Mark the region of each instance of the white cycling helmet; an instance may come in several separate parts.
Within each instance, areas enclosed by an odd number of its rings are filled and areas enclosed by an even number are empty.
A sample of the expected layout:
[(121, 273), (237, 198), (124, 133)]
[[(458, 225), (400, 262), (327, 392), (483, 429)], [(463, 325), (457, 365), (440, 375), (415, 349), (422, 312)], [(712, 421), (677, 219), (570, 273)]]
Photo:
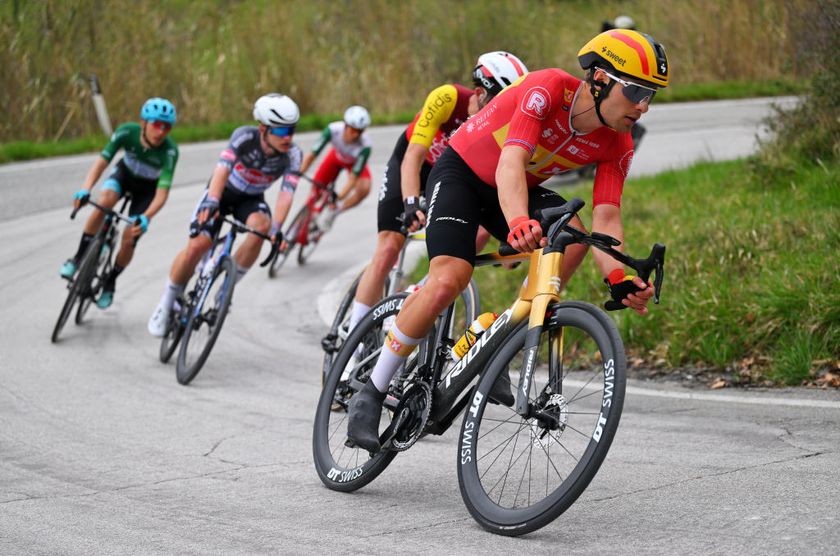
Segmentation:
[(264, 125), (271, 127), (288, 127), (293, 126), (299, 121), (300, 113), (298, 106), (292, 99), (285, 95), (276, 93), (261, 96), (254, 105), (253, 116), (257, 121)]
[(477, 64), (473, 71), (473, 81), (475, 86), (484, 88), (492, 98), (503, 89), (522, 76), (528, 73), (528, 69), (520, 59), (511, 53), (503, 51), (495, 51), (482, 54), (478, 59)]
[(632, 17), (625, 15), (618, 15), (613, 22), (614, 28), (619, 29), (624, 29), (635, 30), (636, 25)]
[(346, 125), (359, 130), (364, 130), (371, 124), (371, 118), (369, 113), (363, 106), (355, 105), (350, 107), (345, 111), (343, 119)]

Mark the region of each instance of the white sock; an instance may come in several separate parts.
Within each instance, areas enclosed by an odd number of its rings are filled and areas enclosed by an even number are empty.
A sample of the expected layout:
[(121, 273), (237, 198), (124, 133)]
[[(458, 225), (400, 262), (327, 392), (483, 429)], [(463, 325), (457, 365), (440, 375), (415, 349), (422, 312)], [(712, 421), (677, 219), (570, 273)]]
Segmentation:
[(352, 306), (348, 332), (352, 331), (364, 316), (372, 307), (358, 301), (354, 300)]
[(238, 284), (249, 270), (250, 270), (250, 267), (245, 267), (237, 265), (237, 271), (236, 275), (235, 284)]
[(402, 363), (404, 363), (407, 358), (416, 347), (422, 339), (412, 338), (407, 336), (400, 331), (395, 324), (387, 334), (382, 350), (371, 375), (371, 380), (376, 387), (381, 392), (386, 392), (393, 376)]
[(181, 284), (176, 284), (168, 279), (167, 282), (167, 286), (159, 304), (167, 310), (171, 309), (177, 296), (181, 294), (185, 289), (185, 285)]

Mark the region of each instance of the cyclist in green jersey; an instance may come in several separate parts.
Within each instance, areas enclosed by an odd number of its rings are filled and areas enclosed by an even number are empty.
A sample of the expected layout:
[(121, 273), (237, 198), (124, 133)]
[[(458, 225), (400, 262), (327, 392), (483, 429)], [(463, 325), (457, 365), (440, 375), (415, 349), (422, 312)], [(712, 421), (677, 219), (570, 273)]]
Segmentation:
[[(125, 155), (116, 165), (100, 189), (98, 203), (112, 209), (123, 196), (130, 194), (132, 199), (129, 209), (129, 216), (134, 218), (135, 224), (124, 231), (113, 269), (105, 279), (97, 305), (103, 309), (109, 307), (113, 301), (116, 279), (132, 259), (137, 241), (141, 235), (147, 231), (150, 221), (161, 209), (167, 200), (178, 155), (178, 146), (168, 135), (176, 120), (176, 109), (170, 101), (162, 98), (150, 98), (143, 105), (140, 112), (140, 123), (130, 122), (119, 126), (89, 171), (82, 188), (74, 194), (74, 208), (79, 208), (88, 201), (92, 189), (118, 151), (123, 148)], [(85, 224), (77, 252), (62, 265), (60, 273), (63, 278), (72, 280), (80, 260), (91, 240), (99, 230), (104, 220), (104, 213), (96, 208), (91, 214)]]

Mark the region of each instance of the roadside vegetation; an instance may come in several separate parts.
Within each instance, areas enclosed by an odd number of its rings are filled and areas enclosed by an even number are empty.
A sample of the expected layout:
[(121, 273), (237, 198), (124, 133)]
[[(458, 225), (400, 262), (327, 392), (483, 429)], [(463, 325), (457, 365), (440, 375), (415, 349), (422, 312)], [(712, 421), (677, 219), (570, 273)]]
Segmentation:
[(666, 0), (588, 2), (581, 0), (535, 3), (530, 0), (415, 1), (396, 3), (386, 0), (291, 0), (279, 4), (270, 0), (245, 0), (103, 2), (99, 0), (14, 0), (0, 3), (0, 77), (4, 85), (0, 108), (8, 116), (0, 121), (0, 161), (99, 149), (103, 139), (92, 106), (88, 77), (97, 74), (114, 124), (136, 119), (140, 104), (151, 95), (173, 99), (180, 114), (174, 137), (182, 141), (223, 138), (236, 124), (248, 122), (254, 98), (273, 89), (289, 93), (300, 105), (304, 114), (335, 115), (354, 102), (368, 106), (378, 122), (402, 122), (416, 110), (418, 99), (430, 86), (447, 81), (467, 81), (477, 53), (504, 48), (517, 54), (532, 68), (556, 66), (575, 72), (577, 49), (600, 29), (602, 20), (631, 13), (640, 29), (654, 34), (669, 50), (674, 88), (660, 95), (660, 101), (800, 93), (800, 81), (813, 73), (813, 66), (803, 62), (801, 53), (812, 48), (822, 18), (822, 0), (718, 0), (676, 3)]

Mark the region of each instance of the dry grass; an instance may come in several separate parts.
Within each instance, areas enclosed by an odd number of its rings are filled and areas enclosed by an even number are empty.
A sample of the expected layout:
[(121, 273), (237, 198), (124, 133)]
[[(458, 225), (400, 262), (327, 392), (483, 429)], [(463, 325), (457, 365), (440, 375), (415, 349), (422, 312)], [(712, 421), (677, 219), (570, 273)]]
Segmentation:
[(248, 1), (192, 1), (16, 0), (0, 4), (0, 76), (4, 85), (0, 106), (6, 116), (0, 123), (0, 142), (80, 137), (97, 131), (86, 79), (91, 72), (99, 75), (113, 121), (133, 120), (143, 99), (155, 95), (169, 97), (177, 104), (182, 121), (194, 126), (247, 119), (255, 96), (277, 89), (291, 94), (306, 112), (337, 113), (350, 103), (366, 103), (376, 114), (411, 110), (429, 87), (445, 81), (465, 81), (476, 56), (483, 51), (507, 48), (522, 57), (531, 68), (558, 66), (575, 71), (577, 49), (599, 30), (602, 19), (624, 13), (632, 14), (642, 30), (651, 32), (668, 47), (675, 83), (699, 83), (729, 80), (766, 80), (810, 76), (818, 61), (807, 58), (811, 43), (836, 36), (824, 13), (832, 3), (819, 0), (742, 0), (603, 2), (596, 7), (584, 1), (540, 2), (521, 0), (490, 0), (454, 2), (366, 0)]

